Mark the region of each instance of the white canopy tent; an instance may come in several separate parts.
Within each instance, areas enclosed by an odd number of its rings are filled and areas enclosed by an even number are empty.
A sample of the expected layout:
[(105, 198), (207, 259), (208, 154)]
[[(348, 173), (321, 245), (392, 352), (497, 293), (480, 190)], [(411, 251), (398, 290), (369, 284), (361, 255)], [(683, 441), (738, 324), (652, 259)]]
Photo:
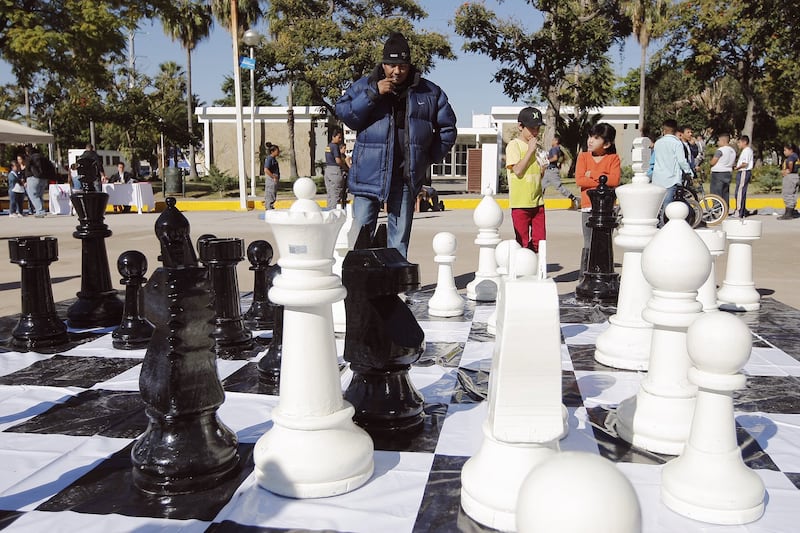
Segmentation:
[(50, 143), (54, 142), (54, 138), (52, 134), (40, 131), (11, 121), (0, 119), (0, 144), (21, 143)]

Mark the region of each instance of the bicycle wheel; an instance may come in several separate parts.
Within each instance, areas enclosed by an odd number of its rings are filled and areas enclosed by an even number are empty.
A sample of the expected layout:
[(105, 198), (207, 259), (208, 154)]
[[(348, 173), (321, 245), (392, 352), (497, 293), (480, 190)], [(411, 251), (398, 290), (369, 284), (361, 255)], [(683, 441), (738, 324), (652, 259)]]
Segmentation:
[(709, 194), (704, 196), (699, 202), (702, 212), (702, 220), (709, 226), (714, 226), (719, 224), (728, 216), (728, 207), (721, 196), (713, 194)]
[(703, 211), (699, 202), (693, 198), (685, 198), (684, 201), (688, 205), (689, 209), (689, 214), (686, 221), (693, 228), (697, 228), (703, 220)]

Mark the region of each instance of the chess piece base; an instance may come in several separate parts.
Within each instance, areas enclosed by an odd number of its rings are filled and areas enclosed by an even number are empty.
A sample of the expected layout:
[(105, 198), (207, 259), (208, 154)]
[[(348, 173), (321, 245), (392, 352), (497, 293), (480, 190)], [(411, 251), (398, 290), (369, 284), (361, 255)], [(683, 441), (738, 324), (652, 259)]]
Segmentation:
[(374, 369), (351, 365), (353, 377), (344, 395), (345, 399), (352, 404), (355, 410), (354, 421), (370, 433), (403, 432), (411, 433), (421, 429), (423, 422), (423, 398), (411, 382), (408, 373), (410, 365), (403, 365), (390, 369)]
[(619, 276), (615, 273), (607, 273), (585, 272), (582, 281), (576, 288), (576, 297), (579, 301), (584, 302), (602, 304), (616, 304), (619, 291)]
[(724, 281), (717, 294), (719, 308), (723, 310), (736, 311), (756, 311), (760, 309), (760, 296), (753, 283), (743, 284), (735, 284)]
[(34, 323), (31, 317), (21, 317), (17, 325), (12, 332), (11, 347), (17, 350), (34, 351), (42, 349), (60, 346), (68, 342), (68, 336), (66, 327), (63, 322), (56, 317), (49, 317), (43, 320), (40, 317), (39, 322)]
[(287, 417), (282, 414), (279, 407), (272, 410), (274, 425), (257, 441), (254, 451), (255, 473), (258, 484), (273, 493), (294, 498), (316, 498), (333, 496), (351, 491), (366, 483), (372, 475), (374, 469), (372, 441), (368, 434), (353, 423), (354, 408), (345, 402), (343, 408), (328, 415), (316, 417)]
[(675, 459), (666, 464), (662, 471), (661, 498), (665, 505), (674, 511), (691, 519), (721, 525), (737, 525), (752, 522), (761, 517), (764, 511), (764, 483), (755, 472), (744, 465), (738, 446), (725, 454), (703, 452), (688, 443), (682, 456)]
[(461, 475), (461, 505), (468, 516), (480, 524), (503, 531), (516, 531), (516, 511), (519, 492), (523, 482), (532, 469), (541, 462), (556, 453), (558, 446), (557, 441), (546, 443), (508, 443), (497, 440), (490, 433), (487, 422), (483, 423), (484, 438), (479, 451), (464, 464)]
[(637, 447), (653, 452), (671, 455), (678, 455), (682, 453), (689, 436), (695, 405), (695, 397), (673, 397), (657, 396), (647, 391), (643, 383), (637, 395), (621, 402), (611, 422), (621, 438)]
[(100, 293), (93, 297), (87, 297), (78, 292), (78, 300), (69, 307), (67, 313), (67, 324), (73, 328), (87, 328), (116, 326), (120, 324), (123, 313), (123, 302), (117, 297), (116, 290), (104, 293)]
[(147, 347), (154, 332), (154, 328), (150, 323), (143, 320), (123, 320), (123, 322), (112, 334), (112, 344), (114, 348), (125, 350), (133, 350)]
[(647, 370), (649, 365), (650, 350), (653, 328), (651, 324), (643, 322), (636, 324), (627, 324), (613, 316), (609, 318), (610, 327), (598, 336), (594, 356), (596, 361), (609, 367), (632, 370)]

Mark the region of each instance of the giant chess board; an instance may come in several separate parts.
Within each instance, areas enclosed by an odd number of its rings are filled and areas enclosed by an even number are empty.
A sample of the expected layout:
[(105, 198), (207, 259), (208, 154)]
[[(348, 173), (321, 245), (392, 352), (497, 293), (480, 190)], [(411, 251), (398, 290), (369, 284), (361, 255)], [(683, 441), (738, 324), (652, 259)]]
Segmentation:
[[(264, 393), (258, 381), (257, 358), (247, 361), (218, 360), (218, 370), (227, 398), (217, 414), (238, 435), (242, 467), (238, 476), (209, 491), (172, 497), (145, 496), (132, 486), (130, 452), (133, 441), (148, 425), (138, 386), (144, 350), (122, 351), (112, 348), (110, 330), (70, 332), (71, 345), (55, 354), (0, 352), (0, 530), (33, 532), (262, 531), (435, 532), (487, 530), (468, 518), (459, 507), (461, 466), (479, 448), (494, 338), (486, 333), (486, 322), (495, 306), (470, 303), (463, 318), (439, 319), (427, 316), (427, 302), (433, 290), (413, 293), (408, 301), (426, 334), (426, 351), (409, 374), (427, 402), (423, 433), (410, 438), (375, 443), (375, 473), (366, 485), (348, 494), (324, 499), (297, 500), (276, 496), (259, 487), (254, 478), (252, 453), (255, 442), (271, 425), (270, 415), (279, 398)], [(595, 453), (612, 460), (633, 483), (641, 503), (644, 532), (795, 532), (800, 518), (800, 311), (766, 298), (760, 311), (740, 314), (754, 334), (754, 349), (745, 369), (747, 388), (735, 394), (737, 435), (744, 460), (762, 478), (767, 489), (766, 512), (758, 522), (729, 528), (696, 522), (672, 512), (659, 501), (661, 467), (672, 458), (638, 449), (619, 439), (605, 421), (621, 400), (635, 394), (643, 373), (608, 368), (593, 361), (594, 342), (614, 309), (576, 306), (573, 298), (561, 297), (563, 401), (569, 412), (569, 433), (561, 442), (561, 449)], [(0, 336), (8, 338), (16, 317), (0, 318)], [(343, 364), (342, 384), (345, 388), (351, 375)], [(59, 316), (64, 316), (67, 304), (58, 304)], [(246, 294), (241, 308), (248, 309), (250, 302)], [(341, 338), (337, 343), (340, 355), (344, 344)]]

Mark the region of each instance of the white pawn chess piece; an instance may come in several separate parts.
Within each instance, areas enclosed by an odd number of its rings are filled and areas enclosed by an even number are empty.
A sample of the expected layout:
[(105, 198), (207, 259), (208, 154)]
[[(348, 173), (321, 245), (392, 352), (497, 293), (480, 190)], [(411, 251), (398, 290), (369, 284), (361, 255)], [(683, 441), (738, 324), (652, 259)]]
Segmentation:
[(310, 498), (332, 496), (356, 489), (371, 477), (373, 470), (373, 443), (368, 434), (353, 423), (354, 408), (342, 396), (333, 328), (331, 304), (347, 295), (340, 279), (332, 273), (333, 253), (337, 232), (344, 223), (344, 212), (340, 210), (321, 211), (314, 199), (315, 185), (309, 178), (299, 178), (294, 185), (294, 192), (298, 199), (289, 210), (269, 210), (264, 216), (272, 228), (279, 252), (281, 272), (275, 279), (268, 296), (274, 303), (284, 306), (283, 335), (279, 404), (272, 411), (273, 426), (257, 441), (254, 451), (255, 473), (258, 484), (274, 493), (295, 498)]
[(653, 324), (653, 330), (648, 373), (642, 381), (638, 393), (620, 403), (613, 422), (620, 437), (636, 446), (653, 452), (674, 455), (680, 454), (689, 435), (697, 387), (688, 381), (689, 358), (686, 348), (686, 330), (702, 313), (702, 305), (697, 299), (697, 291), (707, 278), (711, 267), (711, 258), (707, 247), (685, 220), (688, 213), (687, 204), (674, 202), (667, 205), (666, 212), (669, 222), (655, 235), (642, 253), (642, 271), (652, 290), (652, 296), (643, 312), (643, 318)]
[[(537, 464), (559, 450), (558, 440), (567, 433), (566, 410), (562, 403), (559, 306), (557, 289), (552, 279), (538, 280), (536, 255), (530, 249), (519, 249), (515, 253), (498, 316), (498, 336), (492, 361), (488, 397), (488, 415), (482, 426), (483, 440), (479, 451), (466, 462), (462, 469), (461, 505), (468, 516), (489, 527), (505, 531), (514, 531), (519, 490), (527, 473)], [(529, 346), (536, 342), (537, 349), (532, 351)]]
[(640, 533), (642, 526), (641, 508), (632, 484), (612, 462), (592, 453), (572, 451), (556, 454), (542, 462), (529, 473), (521, 488), (518, 503), (516, 529), (517, 533), (538, 533), (547, 532), (570, 533)]
[(515, 239), (510, 240), (505, 240), (498, 244), (495, 250), (495, 254), (497, 266), (497, 271), (499, 278), (498, 290), (495, 309), (487, 320), (487, 334), (496, 335), (497, 312), (497, 306), (499, 306), (503, 291), (504, 281), (508, 273), (508, 268), (514, 251), (522, 247)]
[[(341, 278), (342, 274), (343, 261), (349, 250), (353, 248), (357, 235), (353, 228), (353, 221), (352, 204), (347, 203), (344, 210), (346, 215), (345, 222), (337, 235), (336, 243), (334, 249), (334, 260), (333, 273)], [(343, 299), (333, 303), (332, 307), (334, 324), (334, 331), (337, 333), (346, 333), (346, 312)]]
[(479, 248), (478, 268), (475, 273), (475, 278), (466, 286), (466, 295), (469, 300), (490, 302), (496, 300), (499, 281), (495, 256), (495, 248), (501, 241), (499, 229), (503, 221), (503, 211), (494, 198), (492, 188), (486, 187), (483, 198), (476, 208), (473, 213), (473, 220), (480, 230), (474, 242)]
[(695, 230), (707, 246), (712, 257), (712, 266), (708, 278), (698, 292), (698, 299), (703, 306), (703, 312), (714, 312), (719, 310), (717, 298), (716, 275), (716, 258), (725, 252), (726, 235), (724, 231), (717, 229), (705, 228)]
[(740, 311), (754, 311), (760, 309), (760, 296), (755, 287), (753, 275), (752, 242), (760, 238), (762, 233), (762, 221), (750, 219), (728, 219), (723, 222), (722, 227), (729, 242), (725, 279), (717, 295), (720, 309)]
[(740, 371), (749, 358), (752, 346), (752, 335), (747, 326), (735, 316), (725, 313), (711, 313), (699, 318), (689, 328), (687, 334), (688, 351), (694, 366), (689, 371), (689, 379), (698, 386), (696, 406), (689, 439), (681, 456), (667, 463), (662, 470), (661, 497), (665, 505), (674, 511), (695, 520), (723, 525), (743, 524), (757, 520), (764, 512), (765, 485), (758, 475), (744, 464), (737, 442), (732, 391), (745, 388), (746, 378)]
[(438, 271), (437, 284), (434, 293), (428, 303), (428, 311), (430, 316), (445, 317), (453, 317), (463, 315), (464, 311), (464, 299), (458, 294), (453, 275), (452, 265), (456, 258), (455, 254), (457, 246), (456, 236), (448, 232), (441, 232), (436, 234), (433, 240), (433, 247), (435, 254), (434, 261), (439, 264)]
[(646, 370), (648, 366), (653, 325), (641, 316), (652, 293), (650, 285), (643, 276), (641, 264), (642, 252), (657, 231), (658, 214), (666, 189), (650, 183), (645, 171), (649, 156), (649, 138), (636, 138), (632, 154), (634, 174), (632, 183), (617, 188), (616, 193), (623, 214), (622, 225), (615, 238), (615, 243), (624, 250), (617, 308), (617, 312), (609, 318), (609, 327), (597, 337), (594, 356), (597, 361), (607, 366), (632, 370)]

